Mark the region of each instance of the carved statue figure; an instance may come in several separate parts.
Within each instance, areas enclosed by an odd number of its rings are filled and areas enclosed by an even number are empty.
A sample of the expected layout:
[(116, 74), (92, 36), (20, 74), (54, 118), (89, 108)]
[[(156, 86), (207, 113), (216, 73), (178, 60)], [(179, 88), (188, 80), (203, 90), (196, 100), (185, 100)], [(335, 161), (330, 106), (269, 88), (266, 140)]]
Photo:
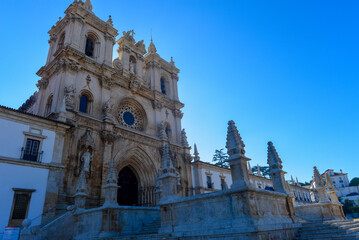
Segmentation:
[(142, 40), (138, 42), (134, 45), (141, 51), (141, 52), (146, 53), (146, 49), (144, 44), (144, 40)]
[(123, 31), (123, 35), (125, 39), (126, 39), (132, 43), (134, 44), (135, 42), (134, 36), (135, 34), (134, 30), (129, 30), (131, 31)]
[(129, 69), (130, 73), (135, 73), (134, 70), (134, 63), (130, 61), (129, 65)]
[(75, 99), (74, 95), (75, 89), (72, 84), (71, 86), (70, 84), (70, 86), (65, 87), (65, 100), (66, 108), (70, 109), (74, 109), (75, 107)]
[(104, 117), (105, 120), (112, 120), (113, 116), (112, 114), (113, 104), (111, 100), (111, 97), (105, 104), (103, 109)]
[(93, 158), (92, 154), (91, 154), (89, 149), (88, 149), (82, 154), (81, 159), (82, 169), (87, 173), (89, 173), (91, 168), (92, 158)]
[(166, 140), (164, 141), (168, 140), (168, 137), (166, 131), (166, 124), (163, 120), (160, 124), (159, 129), (159, 136), (161, 140)]

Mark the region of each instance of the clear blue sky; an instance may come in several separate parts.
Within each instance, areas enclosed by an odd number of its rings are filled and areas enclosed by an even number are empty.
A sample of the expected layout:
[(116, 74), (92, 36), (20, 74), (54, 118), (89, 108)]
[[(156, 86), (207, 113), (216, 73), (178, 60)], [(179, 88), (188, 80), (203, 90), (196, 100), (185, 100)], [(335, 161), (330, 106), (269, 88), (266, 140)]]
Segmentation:
[[(134, 29), (136, 41), (144, 39), (148, 47), (151, 31), (159, 54), (168, 61), (172, 55), (180, 70), (179, 91), (180, 99), (185, 105), (182, 125), (186, 128), (190, 144), (197, 143), (202, 161), (211, 161), (214, 150), (225, 147), (227, 120), (234, 120), (246, 145), (247, 156), (252, 158), (251, 165), (266, 164), (267, 141), (273, 141), (283, 161), (284, 170), (303, 181), (310, 181), (312, 174), (312, 168), (315, 164), (321, 172), (329, 168), (348, 172), (350, 179), (359, 175), (359, 13), (359, 1), (353, 1), (216, 1), (204, 0), (152, 1), (92, 0), (95, 14), (106, 21), (111, 14), (118, 31)], [(39, 78), (35, 73), (46, 61), (49, 38), (47, 32), (73, 0), (44, 0), (22, 1), (0, 1), (0, 19), (1, 39), (0, 70), (2, 74), (0, 84), (0, 104), (17, 108), (36, 90), (35, 84)], [(118, 55), (114, 47), (114, 58)]]

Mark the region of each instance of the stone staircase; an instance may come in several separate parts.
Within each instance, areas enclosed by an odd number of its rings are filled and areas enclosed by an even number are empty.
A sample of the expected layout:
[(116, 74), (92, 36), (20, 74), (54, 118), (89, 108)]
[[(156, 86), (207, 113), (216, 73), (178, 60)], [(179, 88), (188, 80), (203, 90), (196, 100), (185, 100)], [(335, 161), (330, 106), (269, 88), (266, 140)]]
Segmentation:
[(296, 240), (304, 240), (335, 239), (347, 240), (352, 239), (359, 239), (359, 221), (345, 220), (330, 220), (332, 221), (316, 222), (311, 222), (303, 223), (301, 228), (299, 230), (297, 235)]
[(159, 218), (157, 219), (156, 219), (151, 223), (147, 225), (146, 225), (135, 235), (142, 235), (157, 234), (159, 229), (161, 225), (161, 219)]

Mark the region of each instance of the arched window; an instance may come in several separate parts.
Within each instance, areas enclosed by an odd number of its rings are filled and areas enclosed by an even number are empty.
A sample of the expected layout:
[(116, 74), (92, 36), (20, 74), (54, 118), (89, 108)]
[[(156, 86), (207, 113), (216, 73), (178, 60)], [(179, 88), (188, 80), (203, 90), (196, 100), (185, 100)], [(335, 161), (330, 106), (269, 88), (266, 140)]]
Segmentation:
[(88, 113), (89, 98), (88, 97), (86, 94), (82, 94), (84, 95), (81, 95), (80, 100), (79, 111), (84, 113)]
[(164, 94), (166, 94), (166, 88), (165, 79), (161, 77), (160, 82), (161, 80), (161, 92)]
[(85, 54), (90, 57), (94, 57), (95, 42), (93, 37), (88, 37), (86, 40)]
[(92, 106), (93, 98), (91, 92), (87, 91), (88, 90), (83, 90), (80, 95), (79, 108), (79, 112), (88, 113), (86, 114), (91, 114), (92, 110)]
[(63, 33), (60, 38), (58, 44), (58, 49), (60, 49), (64, 47), (65, 33)]
[(49, 115), (50, 114), (53, 100), (53, 95), (51, 94), (48, 98), (45, 109), (45, 117)]

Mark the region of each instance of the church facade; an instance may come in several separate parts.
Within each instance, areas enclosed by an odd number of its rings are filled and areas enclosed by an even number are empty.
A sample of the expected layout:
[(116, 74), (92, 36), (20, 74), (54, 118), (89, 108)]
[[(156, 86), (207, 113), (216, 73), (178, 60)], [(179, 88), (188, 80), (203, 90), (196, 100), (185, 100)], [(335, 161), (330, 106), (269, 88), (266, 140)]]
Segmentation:
[[(192, 194), (192, 186), (189, 148), (185, 138), (185, 133), (181, 126), (182, 110), (183, 105), (179, 100), (177, 87), (179, 70), (172, 61), (166, 61), (160, 57), (152, 40), (147, 50), (142, 40), (137, 42), (134, 37), (134, 31), (123, 32), (118, 41), (118, 57), (113, 61), (112, 51), (119, 31), (114, 28), (111, 18), (106, 21), (101, 20), (93, 13), (90, 1), (80, 2), (74, 1), (65, 12), (66, 16), (55, 24), (50, 30), (50, 47), (46, 63), (37, 73), (41, 78), (37, 85), (39, 90), (22, 109), (29, 113), (65, 122), (73, 127), (66, 132), (63, 161), (64, 169), (63, 189), (59, 189), (58, 202), (64, 204), (73, 202), (72, 197), (75, 193), (75, 186), (81, 171), (85, 171), (89, 192), (87, 205), (92, 207), (100, 206), (104, 198), (104, 183), (110, 161), (113, 158), (120, 177), (119, 203), (124, 205), (145, 206), (154, 206), (156, 202), (156, 180), (161, 158), (163, 141), (168, 141), (171, 155), (178, 173), (179, 196), (188, 196)], [(50, 204), (45, 210), (54, 207)]]
[[(118, 40), (118, 56), (112, 58), (113, 48), (119, 34), (110, 18), (104, 22), (93, 13), (91, 1), (76, 0), (65, 10), (65, 17), (61, 19), (50, 29), (49, 50), (46, 64), (36, 73), (41, 79), (37, 82), (38, 91), (17, 110), (0, 108), (0, 121), (10, 120), (4, 128), (16, 122), (25, 126), (21, 137), (24, 141), (15, 151), (21, 150), (20, 159), (16, 159), (15, 154), (4, 157), (0, 154), (0, 164), (6, 164), (6, 170), (17, 165), (17, 173), (40, 175), (32, 181), (19, 183), (13, 188), (11, 182), (3, 187), (10, 191), (28, 196), (27, 204), (19, 205), (15, 199), (6, 203), (10, 217), (8, 224), (18, 225), (23, 220), (23, 239), (124, 239), (125, 235), (147, 235), (153, 226), (157, 226), (154, 239), (177, 239), (181, 237), (188, 239), (293, 239), (301, 225), (298, 216), (310, 218), (314, 208), (316, 213), (315, 220), (345, 218), (340, 205), (336, 199), (336, 191), (332, 189), (328, 199), (323, 180), (316, 168), (314, 172), (319, 196), (319, 203), (315, 204), (309, 199), (307, 191), (298, 186), (298, 191), (303, 191), (302, 207), (296, 206), (294, 189), (285, 180), (281, 161), (272, 142), (268, 142), (268, 161), (271, 179), (253, 175), (247, 166), (250, 159), (245, 156), (244, 144), (233, 121), (229, 121), (226, 146), (229, 156), (230, 169), (223, 169), (200, 161), (196, 146), (193, 163), (185, 131), (181, 125), (183, 103), (179, 101), (178, 92), (179, 70), (172, 59), (167, 61), (160, 57), (152, 40), (147, 49), (143, 40), (136, 42), (134, 30), (123, 31)], [(39, 193), (39, 205), (33, 206), (30, 197)], [(21, 208), (21, 218), (13, 219), (14, 209)], [(214, 185), (212, 176), (220, 181)], [(42, 209), (33, 213), (33, 208)], [(2, 225), (7, 221), (0, 218)]]

